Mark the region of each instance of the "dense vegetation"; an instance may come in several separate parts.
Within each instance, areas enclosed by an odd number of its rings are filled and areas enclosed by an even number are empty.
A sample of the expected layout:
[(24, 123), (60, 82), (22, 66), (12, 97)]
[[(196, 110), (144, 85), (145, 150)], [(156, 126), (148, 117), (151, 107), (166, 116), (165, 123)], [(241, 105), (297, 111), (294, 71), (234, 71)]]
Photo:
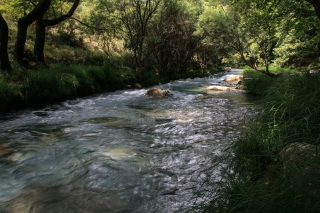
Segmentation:
[[(317, 15), (319, 8), (319, 2), (312, 0), (305, 1), (291, 0), (261, 0), (257, 1), (241, 0), (188, 0), (184, 1), (170, 0), (147, 0), (143, 1), (131, 0), (126, 1), (98, 0), (89, 1), (85, 0), (45, 0), (27, 1), (5, 0), (0, 3), (1, 55), (1, 69), (9, 72), (12, 68), (12, 62), (25, 66), (34, 65), (57, 63), (88, 63), (87, 58), (90, 51), (104, 53), (98, 62), (89, 57), (89, 62), (98, 64), (117, 55), (125, 60), (124, 66), (130, 69), (134, 72), (142, 74), (150, 71), (160, 75), (176, 77), (190, 69), (198, 69), (221, 65), (236, 66), (246, 65), (270, 75), (269, 68), (270, 64), (275, 64), (279, 66), (306, 66), (318, 60), (319, 48), (319, 19)], [(74, 52), (75, 61), (70, 61), (66, 54), (70, 50)]]
[[(234, 146), (236, 156), (226, 171), (226, 181), (220, 184), (204, 206), (193, 210), (208, 212), (317, 212), (319, 208), (319, 182), (312, 180), (320, 178), (315, 171), (311, 177), (303, 176), (301, 170), (297, 169), (283, 171), (284, 160), (279, 157), (283, 148), (296, 142), (317, 146), (319, 142), (319, 107), (320, 99), (318, 86), (320, 82), (319, 74), (303, 74), (308, 70), (320, 70), (320, 1), (316, 0), (162, 0), (36, 0), (32, 1), (2, 0), (0, 6), (0, 110), (39, 102), (58, 101), (109, 90), (140, 86), (136, 83), (151, 85), (173, 79), (208, 75), (223, 66), (246, 67), (244, 86), (251, 94), (261, 97), (263, 112), (252, 126)], [(305, 182), (314, 184), (311, 189)], [(310, 165), (320, 166), (313, 161)]]

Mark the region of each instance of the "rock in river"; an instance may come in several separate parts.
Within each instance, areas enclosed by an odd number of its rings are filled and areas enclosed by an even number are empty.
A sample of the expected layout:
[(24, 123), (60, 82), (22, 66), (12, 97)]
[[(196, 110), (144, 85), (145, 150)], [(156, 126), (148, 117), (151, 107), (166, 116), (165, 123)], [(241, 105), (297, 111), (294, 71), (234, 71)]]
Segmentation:
[(230, 87), (222, 86), (210, 86), (205, 89), (207, 90), (222, 91), (229, 91), (230, 89)]
[(159, 97), (170, 96), (171, 98), (172, 94), (167, 90), (164, 90), (160, 88), (152, 88), (150, 89), (146, 92), (147, 97), (148, 96)]

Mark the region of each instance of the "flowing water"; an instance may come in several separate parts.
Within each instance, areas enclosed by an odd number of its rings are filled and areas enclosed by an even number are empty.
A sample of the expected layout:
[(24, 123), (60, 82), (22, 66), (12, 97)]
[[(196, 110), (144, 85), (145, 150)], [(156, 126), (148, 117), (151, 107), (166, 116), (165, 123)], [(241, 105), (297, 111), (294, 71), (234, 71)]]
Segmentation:
[(220, 175), (220, 167), (225, 164), (223, 155), (225, 150), (238, 138), (241, 130), (257, 111), (246, 93), (237, 89), (225, 92), (205, 91), (207, 86), (220, 84), (225, 76), (238, 74), (238, 70), (206, 78), (181, 80), (158, 86), (171, 91), (175, 96), (168, 98), (157, 98), (145, 96), (147, 89), (124, 90), (107, 93), (87, 98), (72, 100), (42, 108), (6, 114), (0, 117), (0, 213), (79, 213), (112, 212), (161, 213), (182, 212), (188, 209), (198, 200), (194, 193), (201, 190), (201, 183), (209, 178), (219, 181)]

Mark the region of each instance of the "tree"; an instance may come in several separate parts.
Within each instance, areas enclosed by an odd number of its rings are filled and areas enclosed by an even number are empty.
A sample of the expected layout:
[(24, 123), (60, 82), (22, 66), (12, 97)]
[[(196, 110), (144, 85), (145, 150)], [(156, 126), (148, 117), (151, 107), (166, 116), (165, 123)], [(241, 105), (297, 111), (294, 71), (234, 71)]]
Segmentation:
[[(244, 62), (251, 67), (264, 73), (269, 74), (268, 68), (268, 64), (275, 62), (279, 65), (291, 65), (304, 66), (310, 64), (312, 60), (318, 58), (320, 54), (319, 18), (312, 12), (312, 6), (315, 11), (317, 5), (319, 5), (318, 1), (310, 1), (314, 4), (308, 4), (309, 0), (304, 1), (292, 0), (236, 0), (234, 5), (240, 13), (242, 21), (238, 31), (242, 38), (250, 38), (245, 40), (241, 39), (239, 47), (241, 57)], [(260, 65), (265, 65), (265, 70), (261, 69)], [(244, 50), (251, 50), (249, 52)]]
[[(267, 4), (271, 2), (277, 3), (281, 2), (285, 2), (287, 6), (291, 6), (290, 5), (292, 2), (292, 0), (237, 0), (233, 0), (233, 2), (254, 2), (262, 4)], [(320, 1), (318, 0), (304, 0), (309, 3), (313, 6), (314, 10), (316, 13), (319, 19), (320, 19)], [(293, 0), (293, 1), (302, 2), (299, 0)]]
[(256, 3), (248, 3), (243, 5), (239, 5), (243, 10), (238, 7), (236, 9), (241, 11), (241, 21), (239, 27), (239, 32), (242, 36), (242, 41), (243, 45), (241, 45), (238, 51), (245, 64), (259, 71), (268, 75), (274, 75), (270, 73), (269, 67), (272, 61), (273, 57), (273, 50), (276, 44), (276, 31), (277, 25), (279, 18), (277, 13), (278, 9), (275, 4), (267, 4), (262, 6)]
[(127, 47), (133, 51), (134, 60), (135, 66), (135, 70), (138, 72), (144, 72), (143, 62), (146, 55), (144, 53), (144, 46), (147, 35), (149, 24), (152, 17), (157, 10), (161, 0), (147, 0), (143, 1), (135, 0), (131, 0), (130, 3), (125, 4), (121, 5), (121, 16), (120, 18), (126, 30), (127, 35), (129, 40)]
[(152, 64), (152, 68), (159, 74), (164, 75), (169, 75), (173, 76), (176, 74), (184, 74), (193, 64), (193, 57), (197, 48), (199, 41), (198, 37), (193, 35), (195, 28), (195, 20), (189, 12), (184, 6), (183, 2), (169, 0), (164, 2), (161, 8), (158, 12), (150, 27), (150, 31), (146, 43), (146, 47), (150, 54), (149, 60)]
[(276, 42), (275, 37), (277, 22), (277, 10), (273, 4), (261, 5), (252, 1), (244, 1), (238, 1), (234, 4), (217, 4), (216, 0), (211, 3), (215, 6), (208, 7), (200, 17), (197, 31), (203, 38), (203, 42), (215, 49), (211, 54), (217, 61), (222, 60), (223, 56), (227, 58), (234, 54), (238, 56), (244, 64), (252, 68), (268, 75), (273, 75), (269, 70), (269, 66), (272, 60), (273, 55), (272, 51)]
[(23, 59), (25, 44), (27, 36), (27, 28), (35, 21), (40, 17), (41, 17), (46, 13), (50, 6), (51, 2), (51, 0), (39, 0), (38, 4), (37, 4), (31, 12), (27, 14), (23, 17), (18, 19), (18, 27), (17, 38), (15, 43), (14, 54), (14, 58), (17, 62), (21, 64), (23, 63)]
[(5, 20), (0, 13), (0, 70), (5, 70), (10, 71), (12, 70), (8, 55), (7, 47), (8, 45), (8, 26)]
[(72, 17), (80, 2), (80, 0), (73, 0), (73, 3), (70, 9), (67, 13), (62, 15), (62, 13), (59, 17), (52, 19), (44, 19), (43, 15), (38, 17), (36, 21), (36, 37), (34, 47), (34, 52), (35, 60), (39, 62), (44, 63), (45, 62), (44, 55), (44, 49), (46, 32), (46, 28), (50, 26), (54, 26)]
[(220, 4), (216, 4), (205, 8), (204, 12), (199, 16), (197, 26), (197, 31), (194, 33), (201, 38), (201, 48), (202, 52), (197, 56), (202, 64), (216, 64), (221, 65), (223, 58), (227, 58), (231, 55), (233, 50), (232, 48), (233, 37), (238, 33), (234, 31), (236, 31), (238, 24), (236, 21), (236, 17), (233, 17), (234, 12), (230, 6), (224, 6)]
[(274, 50), (275, 57), (274, 64), (282, 66), (307, 66), (315, 60), (319, 58), (320, 54), (320, 36), (319, 32), (320, 28), (320, 19), (314, 14), (313, 16), (314, 9), (308, 2), (304, 1), (292, 1), (290, 5), (286, 4), (286, 1), (281, 1), (279, 7), (284, 8), (280, 11), (283, 13), (283, 17), (279, 24), (277, 35), (277, 39), (278, 39), (276, 47)]

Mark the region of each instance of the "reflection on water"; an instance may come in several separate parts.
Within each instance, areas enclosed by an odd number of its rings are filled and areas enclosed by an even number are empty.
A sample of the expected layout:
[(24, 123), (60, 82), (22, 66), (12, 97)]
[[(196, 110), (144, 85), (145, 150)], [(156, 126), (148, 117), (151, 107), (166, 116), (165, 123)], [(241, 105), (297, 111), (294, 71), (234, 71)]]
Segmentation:
[[(160, 86), (174, 94), (174, 98), (154, 98), (145, 96), (146, 89), (117, 91), (87, 98), (68, 101), (42, 109), (32, 110), (5, 115), (0, 120), (0, 212), (10, 213), (53, 212), (180, 212), (189, 208), (196, 199), (193, 195), (201, 187), (201, 182), (208, 178), (219, 180), (219, 167), (224, 164), (223, 153), (230, 143), (237, 139), (247, 120), (253, 117), (256, 113), (254, 106), (243, 91), (216, 92), (204, 90), (207, 86), (221, 84), (226, 74), (221, 74), (212, 78), (192, 79), (171, 82)], [(235, 72), (227, 75), (239, 74)]]

